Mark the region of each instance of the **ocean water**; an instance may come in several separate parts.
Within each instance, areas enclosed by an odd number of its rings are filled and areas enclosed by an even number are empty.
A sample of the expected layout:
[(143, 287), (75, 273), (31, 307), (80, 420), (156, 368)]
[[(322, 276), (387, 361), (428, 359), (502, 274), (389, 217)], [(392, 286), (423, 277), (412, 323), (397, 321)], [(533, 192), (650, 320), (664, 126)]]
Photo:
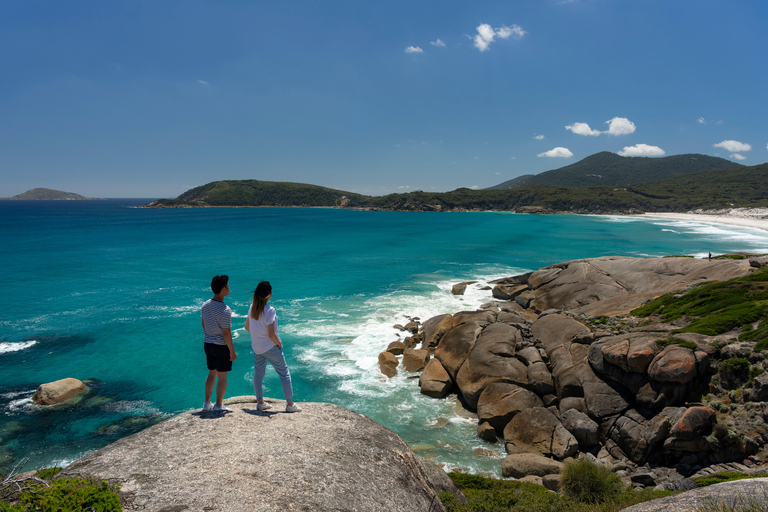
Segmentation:
[[(270, 280), (297, 401), (328, 401), (363, 413), (401, 435), (420, 456), (466, 471), (499, 475), (504, 445), (484, 442), (475, 436), (476, 421), (452, 397), (438, 401), (419, 394), (416, 375), (402, 372), (390, 380), (378, 372), (377, 355), (401, 334), (393, 326), (415, 316), (423, 321), (434, 315), (474, 309), (492, 298), (484, 283), (566, 260), (604, 255), (657, 256), (672, 254), (701, 256), (735, 251), (768, 252), (768, 231), (685, 222), (598, 216), (539, 216), (492, 212), (474, 213), (368, 212), (311, 208), (138, 209), (149, 200), (120, 200), (79, 202), (0, 202), (0, 258), (4, 303), (0, 313), (0, 467), (29, 456), (28, 469), (62, 465), (174, 414), (201, 407), (206, 373), (199, 308), (211, 295), (209, 283), (213, 274), (229, 274), (237, 359), (229, 379), (228, 396), (251, 394), (253, 372), (249, 338), (242, 328), (254, 287), (261, 280)], [(30, 404), (38, 384), (67, 377), (89, 380), (90, 391), (76, 404), (45, 409)], [(265, 381), (267, 396), (283, 399), (278, 378), (270, 368)], [(450, 295), (452, 284), (477, 279), (462, 298)]]

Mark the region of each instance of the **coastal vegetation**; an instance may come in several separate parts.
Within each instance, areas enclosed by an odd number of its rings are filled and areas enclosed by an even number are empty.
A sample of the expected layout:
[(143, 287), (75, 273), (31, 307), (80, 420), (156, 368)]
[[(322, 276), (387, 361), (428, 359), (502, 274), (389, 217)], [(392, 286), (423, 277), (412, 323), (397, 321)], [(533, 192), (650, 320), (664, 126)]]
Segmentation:
[[(749, 275), (726, 281), (706, 284), (693, 288), (683, 294), (666, 294), (631, 312), (641, 318), (657, 314), (664, 323), (684, 320), (688, 325), (675, 330), (679, 333), (696, 333), (714, 336), (736, 329), (740, 331), (738, 340), (742, 342), (756, 342), (755, 351), (761, 351), (768, 348), (768, 268), (764, 267)], [(735, 364), (732, 359), (729, 364)]]
[(259, 206), (305, 206), (417, 211), (513, 211), (521, 213), (628, 213), (647, 211), (688, 211), (694, 209), (718, 209), (738, 207), (768, 207), (768, 163), (756, 166), (705, 171), (656, 182), (622, 186), (579, 187), (526, 184), (512, 188), (477, 190), (462, 188), (447, 192), (432, 192), (418, 191), (377, 196), (369, 196), (307, 184), (243, 180), (216, 181), (190, 190), (175, 199), (162, 199), (147, 205), (154, 207)]
[(586, 461), (574, 461), (562, 474), (562, 484), (563, 493), (552, 493), (540, 485), (514, 480), (503, 480), (459, 473), (449, 473), (450, 477), (468, 500), (463, 504), (451, 493), (441, 493), (440, 497), (448, 512), (488, 512), (495, 511), (526, 512), (614, 512), (635, 504), (676, 494), (671, 491), (656, 491), (648, 489), (639, 491), (623, 487), (617, 476), (609, 470)]
[(119, 494), (119, 486), (87, 476), (56, 478), (61, 468), (49, 468), (37, 472), (32, 476), (19, 478), (19, 475), (0, 476), (0, 512), (25, 512), (31, 510), (41, 511), (94, 512), (122, 512)]

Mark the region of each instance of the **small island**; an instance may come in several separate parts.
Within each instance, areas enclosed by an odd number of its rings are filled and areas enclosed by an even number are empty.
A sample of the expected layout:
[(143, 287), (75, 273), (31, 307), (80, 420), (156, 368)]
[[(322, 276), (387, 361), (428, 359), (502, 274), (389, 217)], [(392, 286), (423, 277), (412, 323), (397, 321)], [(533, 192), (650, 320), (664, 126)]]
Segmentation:
[(89, 198), (78, 194), (50, 189), (44, 188), (35, 188), (23, 193), (9, 198), (0, 198), (0, 200), (93, 200), (96, 198)]

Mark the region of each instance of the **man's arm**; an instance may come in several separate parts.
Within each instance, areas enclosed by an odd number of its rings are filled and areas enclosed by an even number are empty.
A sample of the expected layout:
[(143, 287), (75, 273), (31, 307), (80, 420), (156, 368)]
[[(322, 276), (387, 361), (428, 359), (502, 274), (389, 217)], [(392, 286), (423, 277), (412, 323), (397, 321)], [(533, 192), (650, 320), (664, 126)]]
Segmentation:
[(222, 328), (222, 332), (227, 346), (229, 348), (230, 356), (230, 361), (235, 361), (237, 357), (233, 344), (232, 337), (231, 328)]

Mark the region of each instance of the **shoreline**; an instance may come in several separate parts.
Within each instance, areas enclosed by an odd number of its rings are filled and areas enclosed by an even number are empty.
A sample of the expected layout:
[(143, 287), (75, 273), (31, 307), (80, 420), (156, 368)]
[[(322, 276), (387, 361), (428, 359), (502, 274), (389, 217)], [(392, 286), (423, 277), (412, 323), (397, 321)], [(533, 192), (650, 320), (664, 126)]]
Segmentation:
[(656, 219), (661, 220), (689, 221), (713, 224), (755, 228), (768, 232), (768, 217), (761, 216), (768, 214), (768, 209), (752, 209), (756, 213), (751, 216), (747, 211), (742, 215), (716, 214), (718, 215), (700, 213), (647, 212), (641, 215), (630, 215), (628, 216), (646, 220)]

